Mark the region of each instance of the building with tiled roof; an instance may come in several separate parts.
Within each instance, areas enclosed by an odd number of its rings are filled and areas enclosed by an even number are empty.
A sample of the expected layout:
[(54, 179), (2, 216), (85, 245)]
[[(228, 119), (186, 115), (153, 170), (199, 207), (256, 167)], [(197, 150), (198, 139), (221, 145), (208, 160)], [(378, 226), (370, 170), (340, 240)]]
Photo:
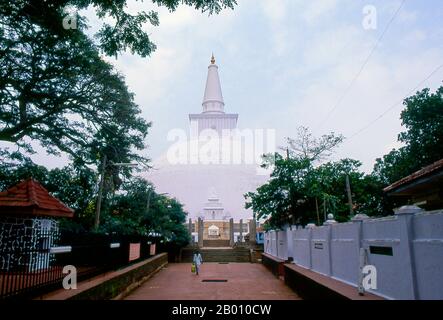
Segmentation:
[(418, 171), (400, 180), (385, 188), (384, 191), (387, 195), (410, 203), (418, 205), (427, 210), (434, 210), (443, 208), (443, 159), (442, 159), (430, 165), (425, 167)]
[(55, 246), (60, 234), (59, 229), (59, 218), (72, 218), (75, 212), (59, 200), (51, 195), (40, 183), (32, 179), (27, 179), (1, 193), (0, 194), (0, 271), (9, 271), (22, 270), (35, 271), (49, 268), (55, 257), (50, 253), (50, 249)]
[(40, 183), (32, 179), (27, 179), (3, 192), (0, 192), (0, 215), (22, 215), (35, 216), (58, 217), (65, 217), (72, 218), (75, 212), (59, 200), (51, 195), (49, 193)]

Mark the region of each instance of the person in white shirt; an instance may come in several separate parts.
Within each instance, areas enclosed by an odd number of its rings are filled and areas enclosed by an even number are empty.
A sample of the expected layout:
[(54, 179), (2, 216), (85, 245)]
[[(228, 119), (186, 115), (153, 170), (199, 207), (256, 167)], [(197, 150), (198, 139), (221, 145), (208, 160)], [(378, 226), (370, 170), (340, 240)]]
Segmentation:
[(199, 270), (202, 263), (203, 263), (201, 254), (198, 250), (194, 253), (193, 258), (193, 262), (195, 266), (196, 275), (199, 275)]

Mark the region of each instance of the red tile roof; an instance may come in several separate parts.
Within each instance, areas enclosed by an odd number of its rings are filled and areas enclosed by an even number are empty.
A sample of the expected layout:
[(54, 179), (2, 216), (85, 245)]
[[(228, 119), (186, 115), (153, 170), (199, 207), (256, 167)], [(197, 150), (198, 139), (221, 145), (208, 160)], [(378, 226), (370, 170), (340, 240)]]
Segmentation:
[(406, 177), (405, 177), (398, 181), (387, 187), (382, 191), (386, 192), (389, 192), (394, 190), (403, 185), (407, 184), (425, 176), (429, 175), (433, 173), (442, 169), (443, 169), (443, 159), (440, 160), (430, 165), (425, 167), (418, 171)]
[(65, 205), (59, 200), (51, 195), (49, 193), (40, 183), (32, 179), (27, 179), (3, 192), (0, 192), (0, 215), (6, 215), (10, 214), (17, 215), (49, 216), (56, 217), (73, 217), (74, 211)]

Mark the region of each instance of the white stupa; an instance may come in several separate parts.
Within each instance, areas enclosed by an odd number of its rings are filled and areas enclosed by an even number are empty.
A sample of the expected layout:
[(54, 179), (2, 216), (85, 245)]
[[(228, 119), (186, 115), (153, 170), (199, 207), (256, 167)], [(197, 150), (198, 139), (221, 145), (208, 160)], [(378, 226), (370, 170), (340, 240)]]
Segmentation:
[[(201, 217), (205, 220), (250, 219), (253, 215), (252, 211), (245, 209), (245, 201), (244, 194), (255, 189), (265, 183), (269, 176), (259, 169), (260, 155), (264, 153), (262, 142), (245, 130), (241, 131), (237, 129), (238, 114), (229, 114), (224, 111), (225, 106), (222, 93), (218, 69), (213, 55), (208, 70), (208, 74), (202, 106), (202, 113), (189, 115), (191, 131), (190, 135), (172, 145), (164, 155), (153, 161), (153, 169), (145, 175), (145, 178), (154, 183), (157, 191), (176, 198), (183, 204), (191, 219)], [(269, 149), (265, 152), (273, 152)]]

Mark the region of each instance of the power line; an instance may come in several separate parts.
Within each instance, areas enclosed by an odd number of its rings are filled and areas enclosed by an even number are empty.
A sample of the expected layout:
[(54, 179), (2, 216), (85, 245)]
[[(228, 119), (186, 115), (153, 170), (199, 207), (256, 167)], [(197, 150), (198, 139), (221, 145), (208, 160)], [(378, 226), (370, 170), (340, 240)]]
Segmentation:
[(318, 127), (321, 127), (330, 117), (339, 106), (344, 99), (350, 91), (369, 62), (375, 51), (387, 32), (389, 28), (395, 19), (402, 8), (406, 1), (407, 0), (403, 0), (398, 8), (388, 23), (380, 36), (374, 45), (369, 54), (365, 60), (363, 64), (355, 76), (350, 83), (331, 110), (328, 113), (324, 119), (319, 123)]
[(393, 104), (388, 108), (381, 114), (376, 118), (368, 124), (357, 131), (346, 140), (349, 140), (353, 138), (369, 128), (370, 127), (392, 110), (399, 105), (402, 104), (405, 99), (412, 94), (413, 94), (428, 80), (441, 69), (443, 68), (443, 64), (441, 64), (435, 69), (423, 80), (406, 95), (408, 96), (405, 97)]

